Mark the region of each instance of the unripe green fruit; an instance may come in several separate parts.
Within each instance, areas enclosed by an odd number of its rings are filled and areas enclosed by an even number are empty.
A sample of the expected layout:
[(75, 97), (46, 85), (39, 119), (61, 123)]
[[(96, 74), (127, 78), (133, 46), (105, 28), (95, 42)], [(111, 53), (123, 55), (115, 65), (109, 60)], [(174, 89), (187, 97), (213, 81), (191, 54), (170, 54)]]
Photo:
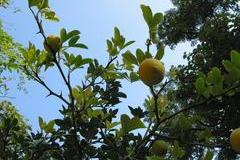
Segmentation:
[(44, 41), (44, 47), (46, 51), (51, 53), (52, 51), (54, 54), (58, 52), (62, 46), (61, 40), (60, 37), (52, 35), (48, 36), (46, 39), (46, 41)]
[(230, 143), (233, 150), (239, 153), (240, 153), (240, 128), (236, 128), (238, 129), (234, 129), (232, 132), (230, 136)]
[(194, 55), (194, 60), (195, 64), (199, 65), (203, 65), (204, 63), (204, 55), (202, 53), (198, 53)]
[(151, 86), (155, 85), (159, 83), (163, 80), (164, 76), (165, 70), (164, 66), (159, 60), (151, 58), (146, 58), (140, 65), (139, 70), (139, 74), (140, 78), (146, 85)]
[(166, 154), (169, 146), (168, 143), (162, 140), (158, 140), (154, 141), (154, 142), (151, 148), (151, 151), (154, 155), (161, 156)]

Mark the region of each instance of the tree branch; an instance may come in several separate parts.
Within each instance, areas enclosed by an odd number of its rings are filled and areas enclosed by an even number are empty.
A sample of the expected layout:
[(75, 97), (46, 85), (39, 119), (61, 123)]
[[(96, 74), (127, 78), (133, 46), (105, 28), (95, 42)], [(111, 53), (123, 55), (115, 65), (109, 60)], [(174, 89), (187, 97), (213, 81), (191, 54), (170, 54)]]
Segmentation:
[(148, 136), (147, 136), (135, 147), (135, 151), (139, 150), (139, 149), (147, 144), (149, 140), (155, 133), (160, 125), (165, 122), (168, 121), (168, 120), (173, 118), (181, 113), (185, 112), (202, 105), (206, 103), (208, 103), (224, 95), (230, 91), (238, 88), (240, 86), (238, 85), (233, 87), (232, 87), (228, 89), (224, 92), (221, 94), (213, 96), (210, 98), (198, 103), (193, 104), (186, 108), (184, 108), (181, 110), (159, 121), (159, 123), (156, 123), (152, 130), (150, 131)]
[(186, 145), (199, 146), (211, 148), (227, 148), (227, 146), (223, 144), (211, 144), (207, 143), (195, 142), (188, 142), (177, 137), (174, 137), (162, 135), (154, 135), (157, 136), (159, 138), (165, 139), (173, 141), (177, 140), (179, 142)]

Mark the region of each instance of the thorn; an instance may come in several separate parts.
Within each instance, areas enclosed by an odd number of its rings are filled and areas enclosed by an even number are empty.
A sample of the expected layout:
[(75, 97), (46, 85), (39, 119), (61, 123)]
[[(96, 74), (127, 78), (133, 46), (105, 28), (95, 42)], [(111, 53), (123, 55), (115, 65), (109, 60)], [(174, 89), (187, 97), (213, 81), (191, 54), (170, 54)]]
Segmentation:
[(51, 91), (46, 97), (48, 97), (52, 95)]
[(81, 82), (84, 89), (86, 87), (83, 80)]

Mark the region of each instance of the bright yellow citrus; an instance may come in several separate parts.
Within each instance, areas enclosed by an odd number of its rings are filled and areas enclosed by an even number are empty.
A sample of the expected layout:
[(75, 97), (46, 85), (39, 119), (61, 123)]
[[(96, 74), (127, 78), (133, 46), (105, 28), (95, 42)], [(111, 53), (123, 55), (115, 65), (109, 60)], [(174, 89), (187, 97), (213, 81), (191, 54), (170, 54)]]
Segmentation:
[(52, 35), (51, 35), (47, 37), (46, 41), (44, 41), (44, 47), (47, 52), (51, 52), (55, 53), (58, 52), (62, 45), (60, 37)]
[(169, 146), (168, 143), (162, 140), (157, 140), (155, 141), (154, 142), (152, 146), (151, 151), (154, 155), (160, 156), (163, 155), (167, 153), (168, 147)]
[(164, 76), (165, 70), (164, 66), (159, 60), (151, 58), (146, 58), (140, 65), (139, 70), (139, 74), (140, 78), (146, 85), (150, 86), (155, 85), (159, 83), (163, 80)]
[(234, 129), (231, 134), (230, 137), (230, 142), (232, 149), (236, 151), (236, 152), (240, 152), (240, 128), (236, 128), (238, 129)]

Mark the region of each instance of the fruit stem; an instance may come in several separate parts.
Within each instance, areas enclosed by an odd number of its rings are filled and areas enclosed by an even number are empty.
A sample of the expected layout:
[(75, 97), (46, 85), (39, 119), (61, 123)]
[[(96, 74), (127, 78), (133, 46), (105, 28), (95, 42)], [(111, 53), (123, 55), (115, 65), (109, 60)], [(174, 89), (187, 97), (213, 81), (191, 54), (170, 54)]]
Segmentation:
[[(74, 132), (74, 137), (76, 141), (77, 142), (75, 146), (74, 145), (76, 152), (77, 156), (80, 160), (81, 155), (80, 154), (80, 146), (78, 136), (77, 125), (75, 117), (75, 108), (74, 103), (75, 99), (72, 92), (72, 88), (69, 80), (70, 78), (71, 77), (67, 78), (65, 75), (62, 68), (61, 68), (60, 64), (57, 59), (56, 54), (54, 54), (54, 60), (53, 60), (57, 67), (67, 87), (69, 91), (70, 97), (70, 103), (69, 101), (68, 106), (71, 110), (72, 114), (72, 120)], [(29, 8), (33, 15), (39, 29), (39, 32), (47, 43), (47, 40), (42, 24), (41, 20), (39, 18), (39, 14), (41, 10), (38, 10), (37, 14), (36, 15), (34, 11), (30, 6)], [(51, 45), (50, 47), (48, 43), (46, 44), (52, 51)], [(53, 51), (52, 53), (54, 53)]]
[(151, 39), (147, 39), (146, 43), (147, 49), (147, 53), (151, 52), (150, 51), (151, 41)]

